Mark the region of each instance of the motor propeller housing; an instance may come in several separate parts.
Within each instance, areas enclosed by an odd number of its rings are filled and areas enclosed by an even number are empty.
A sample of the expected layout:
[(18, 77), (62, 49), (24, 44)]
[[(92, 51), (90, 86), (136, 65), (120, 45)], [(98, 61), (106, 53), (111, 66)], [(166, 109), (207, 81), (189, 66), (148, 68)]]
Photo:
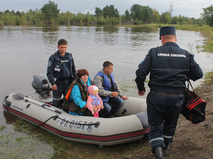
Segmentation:
[(33, 77), (32, 86), (35, 90), (37, 94), (38, 93), (41, 97), (41, 98), (45, 98), (45, 99), (50, 96), (50, 85), (48, 80), (46, 76), (47, 75), (41, 74), (35, 74)]

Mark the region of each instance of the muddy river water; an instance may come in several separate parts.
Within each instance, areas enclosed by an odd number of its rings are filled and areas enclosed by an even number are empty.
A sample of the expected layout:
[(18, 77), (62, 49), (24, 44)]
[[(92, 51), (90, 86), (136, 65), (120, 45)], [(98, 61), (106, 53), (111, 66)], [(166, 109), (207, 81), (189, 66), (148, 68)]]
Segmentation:
[[(72, 53), (75, 61), (76, 69), (86, 68), (89, 72), (92, 79), (99, 70), (102, 70), (102, 63), (106, 60), (112, 61), (114, 64), (114, 73), (116, 81), (131, 80), (135, 79), (135, 71), (139, 63), (144, 59), (150, 48), (161, 45), (158, 33), (158, 29), (146, 28), (141, 27), (137, 28), (115, 27), (94, 27), (62, 26), (54, 28), (34, 27), (26, 27), (11, 26), (0, 28), (0, 61), (1, 65), (0, 74), (1, 75), (0, 82), (0, 99), (2, 100), (7, 95), (14, 92), (17, 93), (21, 93), (26, 95), (35, 92), (31, 85), (33, 75), (35, 74), (46, 73), (47, 64), (49, 56), (57, 50), (57, 41), (61, 38), (67, 39), (68, 43), (68, 47), (67, 51)], [(195, 58), (205, 73), (212, 70), (213, 66), (212, 60), (213, 56), (212, 54), (201, 51), (206, 39), (201, 36), (199, 32), (177, 30), (177, 42), (179, 46), (190, 51), (191, 53), (195, 54)], [(2, 111), (2, 107), (0, 107), (0, 125), (6, 125)], [(135, 96), (134, 92), (130, 92)]]
[[(94, 27), (62, 26), (49, 28), (39, 27), (31, 27), (9, 26), (9, 27), (0, 27), (0, 62), (1, 66), (0, 73), (0, 89), (1, 87), (0, 96), (1, 101), (7, 95), (11, 93), (21, 93), (25, 95), (34, 93), (34, 90), (31, 85), (33, 75), (42, 73), (46, 75), (47, 64), (49, 56), (57, 50), (57, 41), (62, 38), (66, 39), (68, 42), (68, 47), (67, 51), (72, 53), (74, 58), (75, 64), (77, 69), (86, 68), (89, 72), (92, 79), (99, 70), (102, 70), (102, 63), (107, 60), (108, 60), (114, 63), (114, 73), (116, 81), (120, 83), (127, 96), (137, 96), (137, 90), (131, 88), (134, 82), (132, 82), (135, 77), (135, 71), (139, 63), (144, 59), (150, 48), (162, 45), (159, 39), (158, 29), (141, 27), (136, 28), (116, 27)], [(177, 42), (179, 46), (195, 54), (195, 59), (200, 65), (204, 72), (205, 73), (212, 71), (213, 65), (212, 61), (213, 55), (202, 51), (202, 47), (204, 44), (206, 39), (198, 32), (177, 30)], [(6, 131), (11, 131), (11, 125), (6, 123), (6, 119), (4, 118), (2, 106), (0, 108), (0, 126), (5, 126), (9, 129)], [(200, 84), (201, 80), (193, 84), (196, 86)], [(125, 87), (127, 82), (130, 86), (129, 89)]]

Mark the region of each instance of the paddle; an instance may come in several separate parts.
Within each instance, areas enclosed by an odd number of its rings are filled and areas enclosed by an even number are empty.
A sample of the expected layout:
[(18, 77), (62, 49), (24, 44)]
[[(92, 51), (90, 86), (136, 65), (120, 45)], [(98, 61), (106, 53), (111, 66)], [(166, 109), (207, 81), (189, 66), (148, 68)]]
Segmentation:
[(49, 105), (43, 103), (29, 98), (25, 96), (20, 93), (15, 93), (17, 94), (14, 94), (11, 96), (17, 99), (21, 99), (29, 101), (42, 107), (50, 110), (55, 112), (59, 114), (61, 114), (61, 111), (59, 111), (51, 107), (53, 106)]
[[(55, 112), (59, 114), (61, 114), (61, 111), (59, 111), (51, 107), (53, 106), (49, 105), (43, 103), (29, 98), (25, 96), (20, 93), (15, 93), (17, 94), (14, 94), (11, 96), (17, 99), (21, 99), (32, 102), (33, 103), (45, 108)], [(75, 123), (67, 121), (65, 121), (72, 124), (81, 125), (94, 125), (96, 129), (97, 128), (98, 128), (100, 124), (100, 122), (85, 124), (79, 123)], [(53, 116), (51, 117), (45, 121), (45, 122), (38, 126), (44, 125), (43, 124), (45, 123), (52, 118), (56, 118), (54, 119), (58, 118), (62, 120), (64, 120), (64, 119), (57, 116)]]

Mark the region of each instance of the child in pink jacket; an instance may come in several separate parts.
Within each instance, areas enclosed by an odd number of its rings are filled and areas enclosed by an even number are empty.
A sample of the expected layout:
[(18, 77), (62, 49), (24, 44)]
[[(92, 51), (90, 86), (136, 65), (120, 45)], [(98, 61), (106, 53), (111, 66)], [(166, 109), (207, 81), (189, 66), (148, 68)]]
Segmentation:
[[(103, 106), (103, 102), (99, 95), (98, 94), (98, 90), (99, 90), (97, 86), (93, 85), (92, 85), (88, 87), (88, 91), (89, 95), (87, 101), (87, 107), (91, 112), (94, 116), (95, 117), (99, 117), (99, 113), (100, 109), (101, 109), (105, 108)], [(94, 106), (98, 109), (94, 110), (93, 110), (93, 106)]]

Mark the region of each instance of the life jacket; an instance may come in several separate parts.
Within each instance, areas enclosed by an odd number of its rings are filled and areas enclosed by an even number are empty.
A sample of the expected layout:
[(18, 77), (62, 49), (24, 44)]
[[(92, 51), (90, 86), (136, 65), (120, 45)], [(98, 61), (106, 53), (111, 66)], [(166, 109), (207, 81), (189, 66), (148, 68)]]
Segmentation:
[[(100, 71), (95, 75), (98, 76), (102, 76), (103, 80), (103, 84), (102, 85), (105, 90), (110, 91), (116, 91), (115, 87), (114, 76), (112, 73), (110, 74), (111, 80), (110, 79), (107, 75)], [(108, 102), (110, 96), (99, 96), (101, 97), (103, 102)]]
[(83, 112), (84, 112), (85, 108), (81, 108), (75, 104), (76, 103), (72, 100), (69, 100), (71, 93), (73, 87), (77, 84), (80, 90), (82, 100), (85, 101), (87, 101), (88, 95), (87, 91), (85, 87), (82, 82), (81, 82), (79, 78), (76, 79), (71, 83), (66, 92), (64, 97), (63, 106), (63, 111), (64, 109), (67, 113), (69, 109), (70, 112), (74, 112), (79, 114)]

